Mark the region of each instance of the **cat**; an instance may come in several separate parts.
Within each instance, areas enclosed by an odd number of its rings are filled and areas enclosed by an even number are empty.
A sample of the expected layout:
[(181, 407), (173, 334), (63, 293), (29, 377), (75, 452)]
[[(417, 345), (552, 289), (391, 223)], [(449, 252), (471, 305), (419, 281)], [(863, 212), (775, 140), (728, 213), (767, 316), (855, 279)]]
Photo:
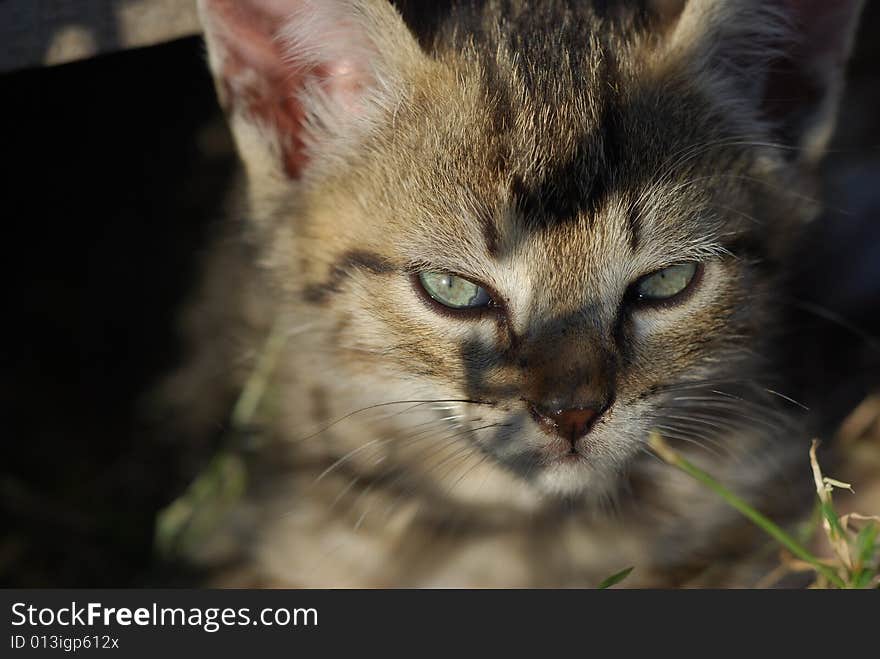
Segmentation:
[(815, 174), (832, 129), (861, 4), (859, 0), (667, 0), (619, 2), (576, 0), (462, 0), (439, 3), (378, 0), (199, 0), (209, 62), (243, 165), (224, 235), (207, 259), (203, 286), (185, 321), (193, 353), (164, 387), (184, 435), (204, 435), (228, 420), (233, 401), (260, 375), (263, 394), (253, 421), (262, 442), (248, 457), (249, 493), (190, 556), (199, 565), (239, 565), (239, 571), (213, 583), (307, 587), (588, 587), (631, 565), (630, 586), (750, 585), (762, 569), (740, 560), (762, 544), (760, 534), (709, 490), (658, 460), (647, 444), (652, 431), (776, 520), (791, 520), (810, 504), (809, 429), (800, 405), (788, 396), (778, 360), (789, 338), (778, 304), (796, 235), (820, 213)]

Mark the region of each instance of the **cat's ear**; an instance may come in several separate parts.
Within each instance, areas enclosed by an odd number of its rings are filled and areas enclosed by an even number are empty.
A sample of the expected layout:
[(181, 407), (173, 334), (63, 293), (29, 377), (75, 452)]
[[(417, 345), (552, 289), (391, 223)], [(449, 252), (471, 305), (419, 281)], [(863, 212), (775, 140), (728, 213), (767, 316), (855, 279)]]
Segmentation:
[(735, 79), (738, 90), (753, 103), (757, 102), (760, 116), (770, 122), (776, 138), (795, 149), (796, 159), (808, 164), (815, 164), (823, 153), (832, 133), (844, 81), (845, 65), (851, 50), (863, 0), (650, 0), (668, 32), (671, 45), (680, 53), (685, 53), (703, 69), (704, 74)]
[(240, 152), (251, 179), (281, 181), (300, 178), (312, 157), (326, 143), (335, 139), (356, 139), (359, 132), (366, 129), (377, 108), (390, 106), (402, 73), (401, 63), (418, 56), (418, 46), (398, 14), (386, 0), (199, 0), (198, 4), (218, 96), (228, 116)]

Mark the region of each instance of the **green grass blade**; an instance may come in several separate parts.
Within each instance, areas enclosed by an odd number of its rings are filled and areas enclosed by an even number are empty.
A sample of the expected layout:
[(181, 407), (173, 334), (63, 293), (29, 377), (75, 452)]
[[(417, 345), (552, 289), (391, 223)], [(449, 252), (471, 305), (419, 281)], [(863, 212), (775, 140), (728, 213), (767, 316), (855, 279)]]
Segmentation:
[(875, 574), (872, 570), (864, 569), (858, 571), (852, 580), (852, 587), (858, 589), (865, 589), (871, 587)]
[(606, 578), (598, 585), (597, 589), (606, 589), (619, 583), (625, 579), (632, 571), (635, 567), (629, 567)]
[(715, 492), (727, 503), (754, 523), (794, 555), (812, 565), (822, 575), (839, 588), (845, 588), (846, 584), (834, 570), (823, 563), (778, 526), (708, 474), (692, 464), (676, 452), (656, 432), (651, 434), (649, 441), (650, 445), (660, 458), (683, 471)]
[(856, 539), (856, 545), (859, 564), (864, 565), (869, 564), (872, 560), (876, 551), (876, 543), (879, 527), (873, 523), (869, 523), (861, 529)]
[(828, 522), (834, 534), (838, 537), (845, 537), (845, 532), (840, 523), (839, 517), (831, 504), (826, 502), (821, 502), (821, 508), (823, 516)]

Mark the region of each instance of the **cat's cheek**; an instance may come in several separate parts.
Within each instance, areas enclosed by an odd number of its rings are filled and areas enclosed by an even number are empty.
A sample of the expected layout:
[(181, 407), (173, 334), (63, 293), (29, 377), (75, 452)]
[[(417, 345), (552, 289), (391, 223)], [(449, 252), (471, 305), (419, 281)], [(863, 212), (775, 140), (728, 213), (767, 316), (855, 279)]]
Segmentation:
[(478, 347), (481, 352), (491, 353), (497, 350), (499, 337), (499, 327), (503, 318), (493, 310), (487, 311), (481, 315), (469, 314), (457, 315), (452, 309), (441, 313), (435, 307), (440, 304), (420, 299), (405, 307), (406, 320), (407, 324), (417, 323), (423, 336), (430, 337), (427, 348), (448, 355), (453, 354), (462, 355), (464, 345)]

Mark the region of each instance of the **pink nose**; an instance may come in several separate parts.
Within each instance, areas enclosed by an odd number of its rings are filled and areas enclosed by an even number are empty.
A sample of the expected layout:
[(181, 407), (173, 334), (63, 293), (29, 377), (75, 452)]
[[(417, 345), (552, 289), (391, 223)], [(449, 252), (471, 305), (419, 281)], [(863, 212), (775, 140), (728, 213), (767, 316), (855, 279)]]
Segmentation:
[(550, 431), (573, 443), (588, 433), (601, 412), (590, 408), (581, 408), (554, 410), (548, 410), (532, 404), (531, 411), (545, 431)]

